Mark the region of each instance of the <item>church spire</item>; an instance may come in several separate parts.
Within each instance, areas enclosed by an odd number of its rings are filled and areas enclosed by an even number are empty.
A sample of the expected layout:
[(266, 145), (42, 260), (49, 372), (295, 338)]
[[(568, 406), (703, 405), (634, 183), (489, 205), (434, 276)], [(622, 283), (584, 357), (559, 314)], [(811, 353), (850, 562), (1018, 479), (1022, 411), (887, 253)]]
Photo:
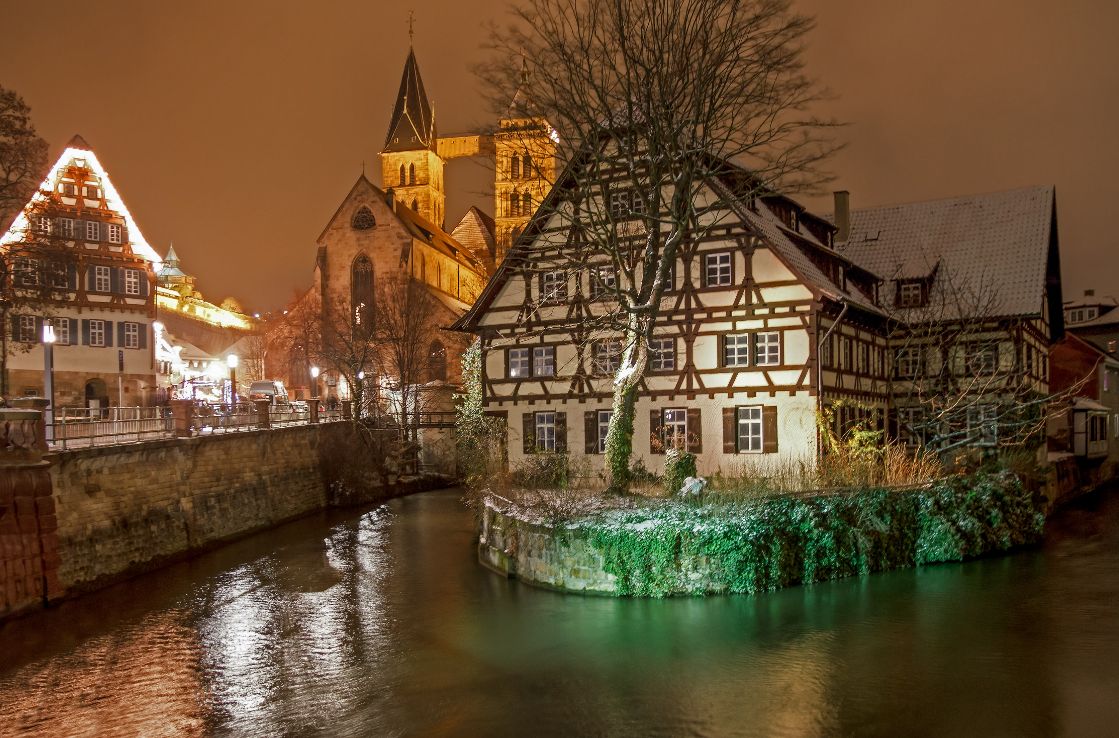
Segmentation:
[(383, 152), (408, 151), (427, 149), (436, 150), (436, 134), (433, 110), (423, 86), (414, 52), (411, 47), (404, 68), (400, 86)]

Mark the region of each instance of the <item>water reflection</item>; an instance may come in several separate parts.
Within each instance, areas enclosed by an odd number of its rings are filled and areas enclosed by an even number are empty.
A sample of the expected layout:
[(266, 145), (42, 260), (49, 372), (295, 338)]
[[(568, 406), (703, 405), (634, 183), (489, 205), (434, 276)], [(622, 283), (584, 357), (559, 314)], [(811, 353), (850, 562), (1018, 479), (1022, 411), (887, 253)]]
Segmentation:
[(1010, 557), (792, 589), (764, 596), (654, 601), (578, 597), (538, 590), (497, 578), (474, 564), (472, 520), (451, 491), (402, 499), (358, 517), (337, 515), (306, 520), (18, 622), (0, 631), (0, 724), (33, 735), (145, 734), (516, 735), (582, 734), (804, 736), (831, 735), (1106, 735), (1119, 717), (1113, 696), (1119, 683), (1119, 498), (1101, 498), (1095, 510), (1075, 509), (1056, 524), (1043, 550)]

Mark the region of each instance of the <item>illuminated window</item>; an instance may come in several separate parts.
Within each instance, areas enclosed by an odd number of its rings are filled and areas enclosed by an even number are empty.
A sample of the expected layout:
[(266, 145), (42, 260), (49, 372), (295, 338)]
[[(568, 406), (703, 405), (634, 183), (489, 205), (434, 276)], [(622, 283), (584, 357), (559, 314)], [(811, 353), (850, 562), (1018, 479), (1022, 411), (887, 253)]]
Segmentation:
[(107, 234), (109, 243), (116, 244), (122, 244), (122, 226), (118, 224), (107, 224)]
[(555, 347), (551, 346), (544, 347), (534, 347), (532, 354), (533, 359), (532, 370), (533, 376), (540, 377), (549, 377), (555, 375)]
[(42, 234), (46, 234), (48, 235), (53, 232), (53, 222), (49, 217), (43, 216), (39, 216), (36, 220), (36, 231)]
[(530, 348), (512, 348), (507, 351), (508, 377), (513, 378), (524, 378), (530, 376)]
[(554, 452), (556, 449), (556, 413), (551, 411), (537, 412), (534, 414), (535, 438), (535, 446), (537, 451), (548, 452)]
[(139, 270), (129, 269), (124, 270), (125, 280), (125, 294), (130, 295), (140, 295), (140, 274)]
[(111, 288), (111, 274), (110, 267), (104, 266), (94, 266), (94, 281), (93, 290), (99, 292), (109, 292)]

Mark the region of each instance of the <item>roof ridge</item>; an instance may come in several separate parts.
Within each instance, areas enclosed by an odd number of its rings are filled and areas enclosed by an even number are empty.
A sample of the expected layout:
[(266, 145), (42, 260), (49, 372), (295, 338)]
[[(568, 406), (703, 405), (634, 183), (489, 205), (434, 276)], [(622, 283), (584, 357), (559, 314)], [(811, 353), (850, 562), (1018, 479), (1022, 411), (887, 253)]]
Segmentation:
[[(898, 207), (959, 201), (988, 197), (996, 195), (1005, 195), (1030, 191), (1053, 191), (1056, 185), (1050, 184), (1043, 185), (1033, 185), (959, 195), (939, 197), (927, 199), (900, 201), (851, 209), (851, 212), (861, 212)], [(830, 217), (835, 217), (833, 212)]]

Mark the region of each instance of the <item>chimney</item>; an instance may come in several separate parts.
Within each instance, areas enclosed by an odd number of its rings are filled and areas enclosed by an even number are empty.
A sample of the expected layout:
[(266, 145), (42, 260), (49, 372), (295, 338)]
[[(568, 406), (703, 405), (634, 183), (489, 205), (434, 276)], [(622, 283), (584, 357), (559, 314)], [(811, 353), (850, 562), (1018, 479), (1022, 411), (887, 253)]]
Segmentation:
[(834, 202), (834, 223), (837, 229), (834, 238), (834, 242), (846, 242), (850, 236), (850, 210), (849, 205), (850, 195), (847, 189), (833, 192)]
[(1084, 292), (1084, 296), (1087, 297), (1094, 297), (1095, 295), (1095, 290), (1093, 289), (1086, 289)]

